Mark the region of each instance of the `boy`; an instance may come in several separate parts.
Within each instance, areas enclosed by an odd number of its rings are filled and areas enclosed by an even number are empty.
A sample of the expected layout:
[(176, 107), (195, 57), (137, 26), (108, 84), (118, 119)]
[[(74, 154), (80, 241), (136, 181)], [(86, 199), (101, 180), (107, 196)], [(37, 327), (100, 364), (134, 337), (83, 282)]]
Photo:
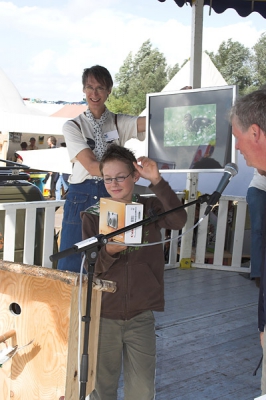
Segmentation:
[[(107, 244), (101, 248), (95, 266), (95, 276), (104, 279), (116, 282), (118, 290), (114, 293), (103, 293), (102, 301), (96, 378), (96, 387), (90, 396), (90, 400), (116, 400), (119, 379), (123, 361), (124, 385), (124, 399), (129, 400), (154, 400), (155, 391), (154, 387), (155, 377), (156, 346), (154, 317), (152, 311), (164, 311), (164, 253), (162, 244), (157, 244), (152, 246), (134, 247), (113, 242)], [(141, 176), (151, 182), (150, 189), (155, 193), (156, 197), (144, 198), (140, 197), (137, 201), (144, 204), (144, 219), (152, 211), (158, 214), (177, 207), (182, 204), (168, 184), (160, 175), (156, 162), (146, 157), (141, 157), (137, 160), (131, 151), (126, 148), (113, 144), (105, 152), (100, 163), (100, 170), (107, 191), (113, 200), (131, 202), (135, 184)], [(152, 243), (161, 241), (161, 228), (178, 230), (182, 228), (186, 221), (186, 213), (183, 209), (171, 213), (148, 224), (143, 227), (142, 243)], [(81, 214), (83, 240), (99, 233), (99, 204), (96, 204)]]

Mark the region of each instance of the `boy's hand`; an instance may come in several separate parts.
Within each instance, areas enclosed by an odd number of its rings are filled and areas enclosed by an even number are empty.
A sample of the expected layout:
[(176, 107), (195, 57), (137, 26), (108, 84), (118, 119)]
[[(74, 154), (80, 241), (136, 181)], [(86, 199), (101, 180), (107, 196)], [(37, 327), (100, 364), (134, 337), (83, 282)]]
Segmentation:
[(158, 184), (161, 180), (162, 179), (158, 169), (157, 163), (153, 160), (152, 160), (147, 157), (141, 157), (137, 159), (138, 164), (134, 162), (134, 166), (139, 173), (141, 177), (150, 180), (150, 182), (154, 185)]
[(106, 247), (106, 252), (110, 255), (112, 256), (113, 255), (127, 249), (127, 246), (116, 244), (111, 240), (109, 240), (113, 243), (112, 244), (108, 244), (107, 242)]

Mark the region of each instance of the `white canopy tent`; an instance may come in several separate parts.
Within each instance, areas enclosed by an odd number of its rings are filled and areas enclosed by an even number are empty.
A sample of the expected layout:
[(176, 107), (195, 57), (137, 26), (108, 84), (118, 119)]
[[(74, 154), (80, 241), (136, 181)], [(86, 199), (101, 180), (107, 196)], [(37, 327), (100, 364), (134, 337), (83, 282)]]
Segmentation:
[[(200, 87), (212, 87), (223, 86), (227, 85), (227, 83), (221, 74), (215, 66), (205, 51), (202, 54), (202, 69), (201, 67), (202, 72), (201, 76)], [(191, 60), (189, 60), (177, 73), (165, 87), (162, 91), (164, 92), (169, 91), (178, 90), (185, 86), (185, 85), (189, 85), (190, 80)]]
[(7, 132), (26, 132), (30, 134), (48, 134), (53, 135), (62, 133), (62, 125), (68, 119), (66, 118), (48, 117), (46, 113), (39, 109), (29, 106), (24, 103), (23, 99), (14, 85), (1, 68), (0, 69), (0, 130), (2, 133)]
[(41, 110), (25, 104), (21, 96), (15, 86), (0, 67), (0, 70), (0, 147), (0, 158), (5, 159), (12, 159), (14, 152), (20, 149), (20, 142), (24, 141), (29, 142), (30, 137), (36, 137), (37, 146), (46, 148), (47, 146), (46, 140), (38, 141), (37, 138), (46, 135), (52, 135), (63, 142), (62, 129), (62, 125), (69, 119), (67, 118), (51, 117)]

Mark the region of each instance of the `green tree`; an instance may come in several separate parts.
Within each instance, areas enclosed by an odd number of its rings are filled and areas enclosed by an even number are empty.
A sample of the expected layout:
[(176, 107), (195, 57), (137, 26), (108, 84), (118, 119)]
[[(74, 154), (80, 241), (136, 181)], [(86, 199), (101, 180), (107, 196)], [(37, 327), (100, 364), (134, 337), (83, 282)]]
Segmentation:
[(115, 80), (118, 84), (117, 90), (116, 91), (116, 95), (119, 96), (125, 96), (128, 94), (130, 82), (133, 72), (133, 63), (132, 52), (130, 52), (126, 58), (123, 64), (120, 68), (118, 74), (115, 75)]
[(170, 81), (177, 73), (180, 69), (179, 65), (177, 62), (173, 67), (169, 66), (167, 68), (167, 80)]
[(215, 55), (213, 52), (208, 53), (213, 62), (224, 78), (228, 84), (234, 85), (238, 85), (239, 91), (240, 94), (244, 94), (249, 87), (253, 81), (251, 65), (251, 53), (250, 49), (238, 42), (233, 42), (231, 38), (227, 42), (223, 41), (219, 47), (218, 51)]
[(264, 32), (259, 39), (252, 49), (253, 49), (252, 64), (254, 71), (254, 86), (259, 87), (266, 84), (266, 32)]
[(129, 114), (138, 115), (146, 108), (146, 94), (149, 93), (160, 92), (167, 83), (167, 66), (165, 57), (157, 48), (153, 49), (150, 40), (146, 40), (142, 45), (133, 59), (132, 52), (128, 55), (115, 78), (115, 79), (118, 84), (109, 99), (108, 107), (113, 111), (120, 112), (125, 112), (125, 108)]
[(132, 114), (138, 115), (146, 106), (146, 94), (149, 93), (160, 92), (167, 83), (166, 68), (167, 67), (166, 60), (163, 54), (158, 51), (158, 49), (153, 49), (150, 40), (145, 41), (136, 55), (133, 64), (133, 74), (130, 83), (129, 93), (129, 98), (132, 99)]
[(117, 92), (117, 88), (114, 88), (108, 99), (106, 103), (107, 108), (111, 111), (115, 113), (131, 114), (131, 105), (127, 98), (127, 96), (118, 96)]

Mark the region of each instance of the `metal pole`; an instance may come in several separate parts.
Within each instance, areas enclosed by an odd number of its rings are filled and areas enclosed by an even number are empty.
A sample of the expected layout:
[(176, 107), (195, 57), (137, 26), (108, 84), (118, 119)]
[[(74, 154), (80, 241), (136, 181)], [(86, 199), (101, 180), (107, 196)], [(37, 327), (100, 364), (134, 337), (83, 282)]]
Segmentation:
[(191, 33), (191, 47), (190, 70), (190, 84), (193, 89), (200, 88), (201, 86), (202, 57), (202, 47), (203, 25), (203, 10), (204, 0), (192, 0), (192, 10)]

